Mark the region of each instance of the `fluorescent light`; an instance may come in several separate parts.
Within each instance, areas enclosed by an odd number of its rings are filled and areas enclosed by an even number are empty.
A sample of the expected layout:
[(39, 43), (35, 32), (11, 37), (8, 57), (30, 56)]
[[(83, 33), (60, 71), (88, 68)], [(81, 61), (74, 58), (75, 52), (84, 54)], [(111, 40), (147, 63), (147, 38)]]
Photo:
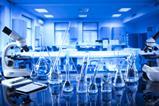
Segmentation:
[(122, 12), (127, 12), (132, 9), (130, 8), (122, 8), (117, 11)]
[(54, 16), (50, 14), (43, 15), (47, 18), (54, 18)]
[(120, 17), (122, 15), (120, 14), (113, 14), (112, 17)]
[(40, 13), (47, 13), (48, 11), (46, 9), (42, 8), (38, 8), (34, 10)]
[(44, 23), (44, 21), (40, 19), (38, 21), (39, 24), (43, 25)]
[(87, 16), (87, 14), (79, 14), (78, 17), (82, 18), (86, 18)]

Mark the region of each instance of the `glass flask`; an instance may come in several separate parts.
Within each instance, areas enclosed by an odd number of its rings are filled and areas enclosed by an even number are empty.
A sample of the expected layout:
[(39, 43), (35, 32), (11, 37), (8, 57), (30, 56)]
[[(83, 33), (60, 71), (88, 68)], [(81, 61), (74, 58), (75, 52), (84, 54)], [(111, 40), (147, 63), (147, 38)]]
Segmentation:
[(54, 84), (52, 85), (60, 84), (62, 81), (61, 74), (59, 68), (60, 67), (59, 64), (59, 59), (56, 59), (54, 62), (54, 64), (52, 63), (49, 74), (49, 81), (48, 79), (49, 84)]
[(81, 71), (80, 78), (77, 84), (77, 93), (86, 93), (87, 91), (87, 81), (86, 74), (88, 65), (86, 60), (83, 64)]
[(94, 74), (95, 75), (91, 76), (91, 80), (89, 86), (88, 87), (88, 91), (89, 93), (93, 93), (93, 94), (98, 92), (98, 88), (96, 82), (95, 78), (96, 80), (97, 69), (97, 64), (96, 67), (94, 69)]
[(135, 55), (131, 55), (128, 59), (128, 64), (127, 71), (125, 77), (125, 81), (128, 83), (132, 83), (137, 82), (139, 78), (138, 77), (138, 73), (136, 68), (135, 59), (136, 61), (136, 56)]
[(116, 88), (122, 88), (126, 85), (125, 84), (121, 70), (119, 66), (118, 67), (114, 69), (116, 69), (115, 77), (113, 82), (113, 86)]
[(34, 63), (30, 76), (32, 80), (36, 80), (38, 74), (36, 69), (36, 65)]
[(69, 57), (67, 55), (66, 59), (65, 68), (66, 75), (66, 79), (63, 86), (63, 92), (67, 92), (65, 93), (69, 92), (68, 93), (73, 91), (73, 87), (70, 81), (69, 76), (70, 66), (69, 61)]
[(101, 84), (101, 92), (111, 92), (112, 90), (112, 79), (110, 74), (108, 72), (107, 74), (103, 76)]
[(46, 58), (41, 56), (38, 60), (33, 69), (32, 74), (31, 72), (31, 77), (35, 76), (34, 77), (36, 76), (37, 73), (37, 75), (36, 80), (41, 81), (47, 81), (48, 79), (49, 67), (48, 62)]

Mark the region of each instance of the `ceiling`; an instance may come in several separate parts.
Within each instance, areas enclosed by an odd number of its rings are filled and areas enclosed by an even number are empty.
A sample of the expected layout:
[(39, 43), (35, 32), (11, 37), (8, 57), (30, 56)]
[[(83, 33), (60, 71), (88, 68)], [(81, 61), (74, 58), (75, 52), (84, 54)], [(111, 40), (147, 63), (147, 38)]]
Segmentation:
[(85, 14), (87, 14), (87, 19), (113, 19), (115, 18), (112, 18), (112, 14), (117, 13), (119, 13), (118, 10), (123, 7), (127, 7), (132, 8), (131, 10), (125, 13), (122, 13), (121, 17), (115, 19), (118, 19), (122, 20), (126, 19), (128, 17), (133, 17), (141, 13), (147, 13), (151, 10), (157, 7), (159, 3), (159, 0), (7, 0), (12, 3), (13, 3), (18, 6), (19, 6), (29, 12), (39, 17), (40, 18), (45, 19), (44, 14), (45, 13), (38, 13), (33, 9), (38, 8), (44, 8), (48, 10), (49, 14), (50, 14), (54, 15), (54, 19), (76, 19), (80, 18), (77, 16), (81, 13), (80, 11), (85, 8), (89, 8), (89, 11)]

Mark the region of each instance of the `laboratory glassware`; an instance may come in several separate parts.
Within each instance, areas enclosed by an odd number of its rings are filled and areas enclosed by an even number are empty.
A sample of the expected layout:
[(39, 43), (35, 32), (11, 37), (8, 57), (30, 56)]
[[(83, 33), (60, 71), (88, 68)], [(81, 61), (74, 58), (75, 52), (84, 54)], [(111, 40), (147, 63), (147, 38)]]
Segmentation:
[(91, 93), (97, 93), (98, 92), (98, 88), (96, 82), (96, 76), (98, 68), (97, 69), (98, 65), (97, 66), (98, 62), (97, 61), (97, 63), (94, 69), (94, 73), (92, 77), (91, 75), (91, 80), (89, 85), (88, 88), (88, 92)]
[(115, 77), (113, 82), (113, 86), (116, 88), (122, 88), (126, 85), (125, 84), (121, 70), (121, 69), (118, 65), (117, 68), (114, 69), (116, 70)]
[(112, 90), (112, 78), (110, 74), (111, 73), (106, 73), (103, 77), (101, 83), (101, 92), (111, 92)]
[[(39, 57), (39, 58), (36, 64), (35, 63), (34, 71), (37, 72), (37, 76), (36, 79), (40, 81), (47, 81), (48, 80), (49, 66), (47, 59), (44, 57), (43, 56)], [(33, 73), (32, 72), (32, 74), (33, 74)]]
[(137, 71), (135, 61), (136, 63), (136, 55), (132, 54), (132, 55), (128, 57), (128, 64), (127, 71), (125, 77), (126, 77), (125, 80), (127, 83), (136, 83), (137, 82), (139, 78), (138, 77), (138, 72)]
[(49, 81), (48, 79), (49, 84), (54, 84), (52, 85), (60, 84), (62, 81), (61, 75), (59, 67), (60, 67), (59, 64), (59, 58), (56, 58), (54, 62), (54, 63), (51, 64), (49, 75)]
[(70, 81), (69, 76), (70, 67), (69, 60), (69, 56), (66, 56), (65, 70), (66, 74), (66, 79), (63, 85), (63, 90), (62, 88), (63, 92), (68, 92), (68, 93), (73, 91), (73, 87)]
[(86, 93), (87, 91), (87, 79), (86, 75), (88, 64), (88, 57), (86, 61), (85, 60), (81, 69), (80, 78), (77, 84), (77, 93)]
[(33, 64), (32, 70), (30, 76), (30, 77), (32, 80), (36, 80), (38, 73), (36, 68), (37, 68), (35, 64)]

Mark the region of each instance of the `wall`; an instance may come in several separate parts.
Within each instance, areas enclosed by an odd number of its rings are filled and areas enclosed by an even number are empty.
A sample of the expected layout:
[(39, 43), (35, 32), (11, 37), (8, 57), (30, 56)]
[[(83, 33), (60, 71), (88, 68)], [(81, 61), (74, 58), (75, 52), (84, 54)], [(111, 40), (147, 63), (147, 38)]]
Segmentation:
[[(30, 43), (32, 44), (29, 44), (33, 46), (34, 49), (35, 41), (35, 26), (39, 26), (40, 24), (38, 22), (38, 18), (35, 16), (31, 14), (26, 12), (26, 11), (21, 8), (16, 6), (13, 4), (8, 3), (6, 0), (2, 0), (0, 1), (2, 5), (1, 9), (0, 7), (1, 21), (1, 31), (4, 26), (8, 26), (8, 27), (12, 28), (12, 19), (22, 19), (22, 15), (24, 15), (32, 19), (32, 33), (30, 41), (31, 41)], [(0, 46), (1, 44), (0, 48), (0, 52), (3, 49), (6, 44), (10, 42), (10, 38), (0, 31), (0, 36), (1, 34), (0, 39), (1, 39)]]
[(159, 32), (159, 12), (157, 11), (155, 12), (153, 12), (146, 15), (142, 16), (127, 23), (125, 23), (126, 29), (127, 27), (126, 31), (129, 33), (144, 33), (148, 32), (148, 28), (150, 31), (152, 28), (152, 33), (150, 33), (150, 36), (157, 32), (158, 30)]
[[(82, 23), (85, 22), (97, 22), (98, 24), (98, 39), (107, 38), (111, 39), (112, 33), (112, 28), (114, 27), (121, 28), (123, 31), (122, 35), (125, 34), (124, 31), (124, 27), (122, 21), (118, 20), (106, 20), (108, 21), (102, 20), (80, 20), (76, 19), (78, 20), (53, 20), (45, 21), (45, 25), (44, 26), (45, 30), (45, 34), (44, 43), (46, 45), (53, 45), (55, 44), (54, 37), (55, 39), (54, 34), (54, 23), (57, 22), (69, 22), (71, 27), (73, 27), (77, 28), (76, 32), (77, 36), (76, 34), (79, 43), (82, 43)], [(109, 28), (108, 29), (108, 31), (106, 32), (103, 33), (109, 33), (107, 34), (101, 34), (100, 32), (103, 27)], [(119, 34), (114, 34), (114, 36), (117, 35)], [(117, 38), (119, 38), (118, 36)]]
[(6, 0), (2, 0), (0, 1), (1, 3), (0, 14), (1, 18), (0, 16), (1, 24), (0, 25), (1, 25), (0, 29), (1, 27), (0, 32), (0, 52), (7, 43), (8, 41), (9, 43), (9, 40), (7, 36), (1, 32), (2, 28), (5, 26), (11, 26), (11, 17), (10, 10), (11, 12), (10, 5), (7, 1), (6, 3)]

